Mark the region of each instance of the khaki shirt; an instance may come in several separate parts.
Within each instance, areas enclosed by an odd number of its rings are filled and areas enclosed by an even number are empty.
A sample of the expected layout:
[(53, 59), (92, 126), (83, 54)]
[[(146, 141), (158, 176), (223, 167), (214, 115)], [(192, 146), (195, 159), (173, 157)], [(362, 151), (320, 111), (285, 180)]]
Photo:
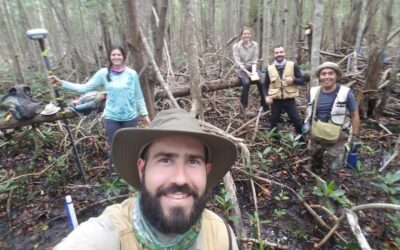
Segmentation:
[[(81, 224), (57, 245), (54, 249), (57, 250), (83, 249), (88, 250), (114, 250), (112, 249), (120, 250), (122, 245), (120, 241), (121, 237), (118, 230), (115, 225), (112, 217), (108, 213), (104, 213), (100, 216), (89, 220)], [(206, 245), (205, 235), (211, 232), (205, 232), (205, 230), (200, 230), (196, 243), (190, 250), (199, 250), (210, 249), (204, 245)], [(230, 227), (231, 235), (231, 245), (233, 250), (239, 250), (236, 240), (235, 235)], [(122, 204), (122, 206), (131, 202), (131, 200), (127, 199)], [(106, 210), (111, 207), (120, 209), (119, 204), (108, 207)], [(127, 221), (128, 218), (121, 218), (121, 220)], [(210, 215), (211, 211), (206, 212), (206, 214)], [(226, 230), (225, 225), (223, 230)], [(222, 249), (214, 249), (217, 250), (224, 250)], [(126, 213), (130, 215), (130, 212)]]
[(258, 62), (258, 45), (256, 42), (252, 41), (250, 45), (251, 46), (246, 47), (243, 45), (243, 41), (239, 41), (239, 42), (233, 45), (233, 55), (235, 63), (242, 69), (242, 67), (247, 68), (252, 66), (252, 64), (257, 64)]

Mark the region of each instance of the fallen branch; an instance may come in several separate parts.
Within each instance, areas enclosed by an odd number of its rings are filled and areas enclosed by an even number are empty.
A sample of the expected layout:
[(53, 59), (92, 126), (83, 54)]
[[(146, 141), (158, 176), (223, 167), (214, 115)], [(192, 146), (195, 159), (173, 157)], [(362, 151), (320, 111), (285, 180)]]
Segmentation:
[(345, 209), (346, 213), (345, 213), (350, 226), (353, 233), (356, 237), (359, 244), (362, 250), (371, 250), (371, 248), (363, 233), (362, 232), (360, 225), (359, 227), (358, 219), (357, 215), (353, 211), (349, 209)]
[[(245, 128), (250, 124), (256, 120), (258, 118), (256, 117), (252, 118), (252, 119), (248, 121), (240, 127), (235, 130), (232, 132), (230, 133), (233, 135), (237, 134), (240, 131)], [(268, 113), (270, 111), (263, 113), (262, 112), (262, 116)]]
[(224, 136), (233, 141), (237, 143), (241, 143), (244, 142), (244, 139), (239, 138), (235, 137), (232, 135), (211, 124), (207, 122), (200, 120), (197, 121), (201, 124), (201, 125), (205, 127), (206, 131), (211, 132), (213, 132), (220, 135)]
[[(383, 203), (371, 203), (369, 204), (365, 204), (357, 206), (352, 207), (350, 210), (356, 212), (354, 211), (358, 211), (366, 209), (384, 209), (395, 210), (400, 211), (400, 205), (391, 204)], [(323, 239), (319, 243), (314, 246), (315, 248), (319, 248), (326, 243), (326, 242), (333, 234), (337, 229), (345, 217), (345, 215), (342, 215), (342, 216), (338, 218), (334, 226)]]
[(352, 211), (356, 211), (368, 209), (383, 209), (400, 211), (400, 205), (393, 204), (387, 203), (368, 203), (370, 204), (365, 204), (352, 207), (351, 209)]
[(330, 238), (336, 231), (339, 226), (341, 221), (343, 220), (344, 216), (338, 218), (335, 224), (331, 229), (325, 236), (318, 244), (314, 244), (314, 248), (317, 249), (321, 248)]
[(379, 170), (381, 172), (385, 170), (392, 160), (393, 160), (399, 155), (400, 147), (400, 135), (396, 141), (396, 145), (394, 151), (394, 153), (392, 155), (384, 164)]
[[(230, 200), (231, 204), (234, 204), (234, 210), (239, 219), (234, 221), (234, 227), (235, 233), (241, 237), (245, 237), (246, 233), (244, 229), (241, 212), (236, 194), (236, 187), (233, 180), (232, 175), (228, 172), (223, 179), (226, 190), (232, 194)], [(238, 143), (244, 153), (248, 155), (246, 158), (250, 159), (250, 155), (248, 150), (246, 146), (242, 143), (244, 140), (233, 136), (226, 132), (211, 124), (201, 120), (198, 120), (203, 127), (205, 127), (205, 130), (210, 132), (211, 131), (215, 133), (226, 137), (234, 142)]]
[(257, 135), (258, 130), (258, 126), (261, 115), (263, 111), (263, 107), (260, 107), (258, 113), (258, 115), (256, 117), (256, 121), (254, 130), (251, 142), (253, 143)]
[(338, 217), (327, 208), (325, 206), (319, 205), (310, 205), (310, 207), (315, 208), (321, 209), (322, 210), (334, 219), (335, 222), (338, 222)]
[(252, 238), (238, 238), (238, 240), (245, 242), (250, 242), (260, 244), (262, 242), (266, 245), (274, 248), (283, 249), (289, 249), (289, 247), (287, 246), (282, 245), (278, 243), (273, 243), (267, 240), (268, 239), (263, 240), (259, 240)]
[(261, 240), (261, 234), (260, 223), (258, 218), (259, 218), (258, 213), (257, 196), (254, 184), (254, 182), (251, 178), (251, 185), (253, 197), (255, 210), (256, 214), (257, 214), (256, 219), (257, 235), (257, 239)]
[[(232, 77), (232, 78), (225, 80), (221, 79), (208, 81), (203, 83), (201, 86), (201, 90), (203, 93), (206, 92), (211, 92), (215, 91), (229, 88), (238, 87), (240, 86), (240, 82), (238, 77)], [(172, 90), (172, 93), (174, 97), (179, 97), (186, 96), (190, 95), (190, 86), (188, 85), (182, 85), (178, 87), (177, 87)], [(167, 97), (167, 93), (163, 90), (160, 90), (155, 93), (155, 98), (156, 100), (163, 99)]]
[[(251, 175), (251, 177), (265, 182), (279, 186), (291, 192), (303, 205), (310, 214), (315, 218), (317, 222), (327, 230), (331, 230), (331, 226), (330, 228), (315, 211), (311, 208), (309, 204), (307, 204), (299, 194), (294, 190), (286, 185), (266, 178), (260, 177), (260, 175), (264, 174), (266, 174), (261, 172), (256, 169), (251, 169), (258, 173), (256, 174)], [(347, 242), (344, 237), (337, 232), (334, 232), (340, 239), (346, 243), (348, 243)], [(238, 169), (238, 170), (246, 174), (248, 174), (247, 172), (239, 168)]]
[(52, 164), (50, 164), (39, 172), (30, 174), (19, 175), (19, 176), (9, 179), (0, 183), (0, 185), (2, 185), (6, 183), (11, 182), (24, 177), (35, 176), (40, 176), (45, 172), (51, 167), (54, 165)]
[(159, 68), (155, 61), (153, 54), (148, 43), (141, 27), (139, 27), (139, 32), (141, 40), (145, 49), (145, 51), (150, 62), (156, 75), (157, 80), (159, 81), (164, 90), (167, 94), (168, 98), (171, 100), (173, 107), (178, 108), (179, 108), (179, 106), (171, 92), (168, 85), (165, 82), (162, 76)]
[(378, 123), (379, 127), (380, 127), (385, 130), (388, 134), (392, 134), (392, 132), (383, 125), (384, 124)]
[(234, 183), (234, 181), (230, 172), (228, 172), (223, 178), (224, 185), (227, 191), (231, 193), (230, 200), (231, 204), (234, 204), (233, 211), (234, 209), (234, 213), (238, 218), (239, 219), (233, 221), (234, 226), (235, 234), (240, 236), (241, 237), (247, 236), (243, 226), (243, 222), (241, 212), (236, 194), (236, 187)]
[[(59, 113), (56, 114), (48, 116), (44, 116), (39, 114), (28, 120), (17, 120), (14, 118), (12, 118), (8, 121), (3, 120), (5, 119), (0, 119), (0, 129), (7, 129), (20, 127), (29, 125), (45, 123), (46, 122), (52, 122), (63, 119), (62, 115)], [(70, 119), (78, 116), (77, 115), (77, 114), (66, 108), (65, 113), (66, 118)]]

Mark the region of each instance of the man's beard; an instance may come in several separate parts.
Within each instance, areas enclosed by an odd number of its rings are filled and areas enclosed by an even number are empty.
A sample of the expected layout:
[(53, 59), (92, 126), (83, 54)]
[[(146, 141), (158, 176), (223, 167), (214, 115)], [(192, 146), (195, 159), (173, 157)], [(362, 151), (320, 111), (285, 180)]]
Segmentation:
[[(189, 230), (197, 221), (200, 217), (205, 207), (208, 196), (205, 194), (199, 197), (197, 193), (186, 184), (184, 185), (180, 185), (172, 184), (166, 187), (162, 187), (156, 190), (155, 197), (148, 191), (144, 182), (141, 183), (141, 196), (140, 203), (141, 211), (145, 219), (155, 228), (162, 233), (167, 234), (180, 234)], [(171, 209), (169, 216), (167, 216), (163, 211), (160, 200), (163, 195), (175, 193), (178, 192), (190, 195), (193, 197), (193, 205), (188, 215), (186, 215), (183, 207), (176, 207)]]
[(285, 58), (283, 56), (279, 56), (274, 58), (276, 62), (277, 61), (279, 63), (283, 62)]

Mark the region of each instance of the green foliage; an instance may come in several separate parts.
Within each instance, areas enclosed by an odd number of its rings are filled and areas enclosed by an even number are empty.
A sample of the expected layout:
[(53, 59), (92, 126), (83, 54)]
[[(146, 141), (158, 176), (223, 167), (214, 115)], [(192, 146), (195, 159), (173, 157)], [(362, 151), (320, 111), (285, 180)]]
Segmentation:
[(224, 93), (225, 93), (225, 96), (230, 97), (232, 97), (236, 95), (235, 92), (236, 91), (232, 88), (227, 89)]
[(372, 184), (380, 188), (388, 195), (390, 200), (395, 204), (400, 204), (400, 201), (398, 197), (400, 193), (400, 170), (397, 171), (393, 173), (389, 171), (384, 177), (382, 176), (378, 176), (378, 178), (383, 182), (381, 183), (376, 183), (372, 182), (371, 184)]
[(279, 136), (279, 132), (277, 132), (276, 128), (274, 128), (270, 130), (266, 130), (264, 134), (263, 135), (268, 141), (274, 138), (277, 138)]
[[(389, 198), (392, 203), (395, 204), (400, 205), (400, 198), (399, 200), (400, 192), (400, 169), (395, 172), (389, 172), (384, 176), (378, 176), (378, 178), (382, 182), (378, 183), (371, 182), (371, 184), (383, 190)], [(394, 240), (399, 247), (400, 245), (400, 237), (397, 236), (400, 234), (400, 217), (398, 212), (391, 213), (386, 213), (385, 216), (388, 219), (389, 223), (385, 224), (391, 234), (396, 236)]]
[(265, 219), (267, 220), (260, 220), (259, 215), (255, 210), (253, 214), (251, 214), (247, 212), (246, 213), (249, 219), (249, 222), (251, 227), (252, 237), (257, 238), (257, 222), (261, 225), (271, 223), (271, 220)]
[(358, 243), (349, 243), (341, 242), (340, 241), (339, 246), (346, 250), (361, 250), (361, 248)]
[(373, 154), (378, 150), (376, 149), (375, 149), (368, 145), (364, 143), (362, 144), (362, 148), (368, 152), (369, 154)]
[(14, 182), (10, 181), (7, 181), (1, 184), (0, 185), (0, 201), (7, 198), (8, 196), (8, 192), (16, 188), (18, 188), (17, 187)]
[(400, 237), (396, 237), (394, 240), (398, 248), (399, 247), (400, 249)]
[(302, 188), (301, 187), (298, 193), (299, 194), (301, 198), (305, 198), (304, 189)]
[(226, 190), (225, 188), (221, 188), (221, 195), (216, 195), (215, 198), (216, 202), (221, 206), (224, 212), (224, 217), (228, 218), (229, 221), (235, 221), (238, 219), (237, 215), (231, 215), (230, 211), (234, 208), (235, 204), (231, 202), (232, 193), (227, 191)]
[(110, 181), (107, 177), (102, 178), (103, 184), (102, 182), (101, 188), (105, 191), (105, 195), (109, 197), (113, 195), (119, 195), (124, 189), (122, 188), (126, 187), (126, 182), (122, 182), (120, 178), (116, 176), (111, 179)]
[(304, 231), (300, 229), (298, 229), (293, 232), (296, 239), (299, 240), (308, 240), (308, 234)]
[(267, 147), (262, 151), (256, 151), (256, 154), (260, 163), (261, 164), (264, 171), (267, 171), (269, 167), (272, 163), (273, 155), (279, 155), (279, 157), (283, 158), (285, 155), (282, 147), (274, 148), (276, 147)]
[[(390, 231), (394, 232), (394, 235), (399, 235), (400, 231), (400, 219), (399, 212), (395, 212), (391, 213), (386, 213), (385, 215), (386, 217), (389, 221), (388, 226), (390, 230)], [(400, 239), (400, 237), (397, 238)]]
[(323, 181), (319, 179), (317, 179), (317, 187), (314, 188), (313, 193), (314, 194), (322, 198), (323, 198), (323, 204), (329, 209), (332, 211), (334, 210), (328, 201), (331, 199), (337, 202), (341, 205), (348, 205), (348, 200), (344, 199), (345, 191), (341, 189), (335, 190), (335, 185), (333, 180), (328, 183), (328, 185)]
[(283, 134), (281, 142), (283, 144), (288, 148), (290, 149), (294, 149), (300, 146), (305, 144), (305, 143), (301, 141), (301, 139), (302, 135), (297, 135), (295, 136), (291, 133), (285, 133), (287, 134)]
[(274, 209), (272, 216), (276, 218), (280, 218), (284, 216), (286, 213), (287, 212), (282, 209)]
[(355, 174), (357, 175), (361, 175), (363, 172), (363, 168), (361, 164), (361, 161), (357, 160), (356, 166), (352, 169)]
[(68, 165), (64, 160), (60, 160), (59, 158), (51, 156), (47, 157), (48, 164), (53, 166), (50, 169), (45, 172), (44, 176), (44, 180), (43, 184), (47, 189), (49, 193), (54, 193), (58, 192), (58, 188), (64, 184), (64, 183), (69, 181), (69, 179), (65, 178), (69, 174), (65, 174), (68, 172)]
[(300, 64), (299, 66), (302, 71), (307, 71), (311, 70), (311, 64), (307, 62), (307, 63)]
[(11, 181), (7, 181), (1, 184), (0, 185), (0, 193), (5, 192), (11, 191), (13, 189), (17, 187), (13, 186), (13, 182)]
[(264, 165), (269, 165), (271, 162), (271, 160), (267, 157), (270, 152), (272, 151), (272, 147), (266, 147), (262, 152), (260, 151), (256, 151), (256, 153), (261, 164)]
[(281, 190), (279, 194), (276, 196), (273, 197), (278, 201), (282, 201), (280, 202), (288, 200), (290, 198), (287, 196), (287, 192), (283, 190)]

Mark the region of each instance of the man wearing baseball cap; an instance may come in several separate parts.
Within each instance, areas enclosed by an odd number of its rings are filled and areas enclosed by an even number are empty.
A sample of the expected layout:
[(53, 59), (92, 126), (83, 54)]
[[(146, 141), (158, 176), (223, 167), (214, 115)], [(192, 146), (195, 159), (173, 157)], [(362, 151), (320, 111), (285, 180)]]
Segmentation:
[[(343, 164), (345, 152), (345, 145), (348, 136), (345, 130), (350, 127), (351, 134), (350, 147), (360, 146), (359, 133), (360, 121), (356, 99), (350, 89), (337, 83), (342, 76), (342, 72), (340, 68), (336, 63), (330, 62), (325, 62), (318, 67), (315, 74), (319, 78), (320, 86), (310, 88), (309, 101), (307, 112), (308, 115), (306, 121), (311, 123), (311, 141), (310, 148), (312, 159), (312, 165), (313, 169), (318, 171), (323, 167), (328, 167), (328, 172), (327, 179), (334, 180), (338, 184), (340, 183), (339, 174), (340, 168)], [(329, 128), (327, 131), (319, 132), (321, 127), (317, 127), (317, 123)]]
[(119, 174), (127, 183), (138, 190), (137, 196), (126, 200), (121, 203), (107, 207), (102, 215), (83, 223), (59, 244), (55, 249), (189, 249), (238, 249), (234, 233), (228, 224), (216, 214), (205, 208), (208, 197), (208, 192), (217, 185), (235, 162), (237, 155), (235, 144), (226, 138), (204, 132), (196, 119), (187, 112), (181, 109), (162, 110), (152, 121), (149, 128), (129, 128), (118, 130), (113, 139), (112, 152), (114, 163)]

